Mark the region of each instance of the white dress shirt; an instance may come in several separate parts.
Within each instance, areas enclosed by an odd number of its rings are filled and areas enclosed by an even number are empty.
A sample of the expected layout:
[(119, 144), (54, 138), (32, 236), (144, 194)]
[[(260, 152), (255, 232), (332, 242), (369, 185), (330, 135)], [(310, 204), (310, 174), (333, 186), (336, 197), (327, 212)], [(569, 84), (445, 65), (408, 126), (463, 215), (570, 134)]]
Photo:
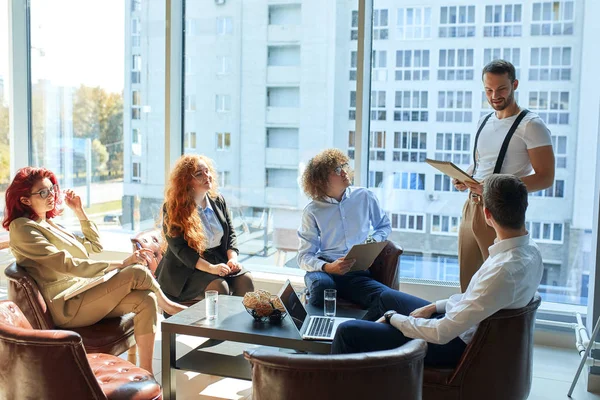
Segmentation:
[(346, 255), (354, 245), (364, 243), (367, 238), (372, 227), (374, 231), (372, 237), (378, 242), (386, 240), (391, 231), (391, 222), (380, 206), (376, 197), (370, 190), (360, 187), (347, 187), (340, 202), (333, 198), (327, 197), (322, 201), (318, 200), (311, 201), (305, 208), (303, 212), (301, 226), (298, 231), (300, 242), (298, 257), (300, 268), (309, 271), (321, 271), (325, 263), (320, 257), (333, 261)]
[(224, 233), (223, 228), (216, 215), (207, 196), (206, 201), (206, 207), (198, 206), (199, 215), (203, 224), (204, 229), (207, 239), (207, 249), (210, 249), (219, 246), (223, 237)]
[(502, 240), (489, 247), (489, 257), (474, 275), (465, 293), (452, 295), (449, 299), (436, 302), (437, 312), (446, 314), (442, 319), (426, 319), (396, 314), (391, 317), (391, 324), (409, 338), (420, 338), (434, 344), (445, 344), (459, 336), (466, 344), (470, 342), (477, 329), (479, 323), (501, 309), (517, 309), (526, 306), (532, 299), (541, 281), (543, 270), (542, 258), (537, 246), (528, 235)]

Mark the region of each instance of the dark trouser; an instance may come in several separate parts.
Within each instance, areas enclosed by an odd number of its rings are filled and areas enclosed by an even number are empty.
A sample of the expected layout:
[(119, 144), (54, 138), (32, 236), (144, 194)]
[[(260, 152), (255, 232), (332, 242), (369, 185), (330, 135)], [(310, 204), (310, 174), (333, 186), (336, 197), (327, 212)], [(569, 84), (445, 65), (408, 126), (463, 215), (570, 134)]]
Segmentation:
[[(401, 346), (412, 339), (406, 337), (394, 327), (385, 323), (380, 323), (357, 320), (342, 323), (338, 328), (332, 346), (332, 354), (354, 353), (385, 350), (396, 348)], [(428, 348), (425, 360), (425, 365), (435, 367), (456, 367), (466, 347), (465, 343), (458, 337), (443, 345), (428, 343)], [(400, 292), (390, 290), (381, 294), (379, 304), (380, 315), (389, 310), (394, 310), (403, 315), (408, 315), (413, 311), (430, 303), (425, 300)], [(434, 314), (433, 318), (441, 318), (444, 314)]]
[(307, 272), (305, 275), (305, 283), (309, 293), (309, 300), (310, 304), (316, 307), (323, 307), (324, 301), (324, 289), (337, 289), (338, 298), (342, 298), (356, 304), (368, 310), (364, 318), (367, 320), (375, 320), (380, 316), (379, 311), (379, 296), (385, 291), (390, 290), (388, 287), (372, 278), (370, 271), (365, 271), (350, 272), (344, 275), (335, 275), (319, 271), (313, 272)]

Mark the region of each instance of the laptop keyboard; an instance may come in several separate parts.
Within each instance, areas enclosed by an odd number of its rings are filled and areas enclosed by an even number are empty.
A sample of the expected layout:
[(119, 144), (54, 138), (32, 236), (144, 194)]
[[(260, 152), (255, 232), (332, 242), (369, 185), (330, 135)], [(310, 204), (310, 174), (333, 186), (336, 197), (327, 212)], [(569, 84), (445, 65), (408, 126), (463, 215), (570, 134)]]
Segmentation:
[(334, 319), (326, 317), (312, 317), (312, 322), (311, 326), (309, 330), (306, 334), (307, 336), (320, 337), (329, 337), (333, 331), (334, 323)]

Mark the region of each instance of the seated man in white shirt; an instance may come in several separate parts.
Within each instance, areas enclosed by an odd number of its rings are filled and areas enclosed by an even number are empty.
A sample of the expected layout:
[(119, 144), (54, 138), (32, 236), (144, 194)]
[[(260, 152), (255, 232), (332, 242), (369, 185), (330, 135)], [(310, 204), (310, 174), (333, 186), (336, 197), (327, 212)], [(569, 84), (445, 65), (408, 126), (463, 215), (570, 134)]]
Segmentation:
[(530, 238), (524, 224), (528, 200), (527, 187), (520, 179), (512, 175), (495, 174), (486, 179), (483, 192), (484, 212), (487, 223), (496, 231), (497, 239), (489, 249), (489, 257), (475, 274), (464, 293), (451, 296), (448, 300), (441, 300), (434, 303), (400, 292), (386, 291), (380, 295), (380, 313), (385, 315), (376, 322), (360, 321), (348, 321), (338, 328), (332, 347), (332, 354), (375, 351), (396, 348), (415, 337), (428, 341), (428, 349), (424, 364), (435, 367), (455, 367), (477, 329), (479, 323), (501, 309), (515, 309), (524, 307), (531, 301), (540, 283), (543, 272), (542, 258), (537, 246)]

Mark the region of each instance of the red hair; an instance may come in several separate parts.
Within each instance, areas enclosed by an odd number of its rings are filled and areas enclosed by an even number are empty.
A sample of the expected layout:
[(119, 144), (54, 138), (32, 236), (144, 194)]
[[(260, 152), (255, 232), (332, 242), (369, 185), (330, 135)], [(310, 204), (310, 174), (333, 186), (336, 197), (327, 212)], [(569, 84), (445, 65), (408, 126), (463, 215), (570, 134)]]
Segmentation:
[[(207, 193), (213, 199), (218, 196), (218, 179), (214, 165), (211, 159), (202, 155), (184, 155), (176, 162), (170, 175), (169, 182), (165, 192), (165, 200), (163, 206), (166, 211), (166, 218), (162, 218), (166, 229), (166, 234), (172, 237), (183, 236), (190, 247), (202, 254), (206, 248), (207, 239), (202, 222), (198, 213), (194, 190), (190, 182), (197, 170), (200, 160), (205, 162), (213, 179), (213, 188)], [(167, 243), (164, 239), (163, 244), (163, 251), (166, 251)]]
[[(12, 221), (18, 218), (26, 216), (31, 219), (35, 220), (39, 217), (30, 206), (24, 204), (20, 201), (21, 197), (30, 197), (32, 189), (37, 183), (45, 178), (49, 179), (53, 185), (58, 185), (57, 179), (54, 173), (45, 168), (25, 167), (18, 170), (13, 180), (5, 192), (5, 213), (2, 225), (7, 231)], [(62, 210), (58, 207), (62, 202), (60, 196), (56, 196), (54, 208), (46, 213), (46, 219), (52, 218), (60, 214)]]

